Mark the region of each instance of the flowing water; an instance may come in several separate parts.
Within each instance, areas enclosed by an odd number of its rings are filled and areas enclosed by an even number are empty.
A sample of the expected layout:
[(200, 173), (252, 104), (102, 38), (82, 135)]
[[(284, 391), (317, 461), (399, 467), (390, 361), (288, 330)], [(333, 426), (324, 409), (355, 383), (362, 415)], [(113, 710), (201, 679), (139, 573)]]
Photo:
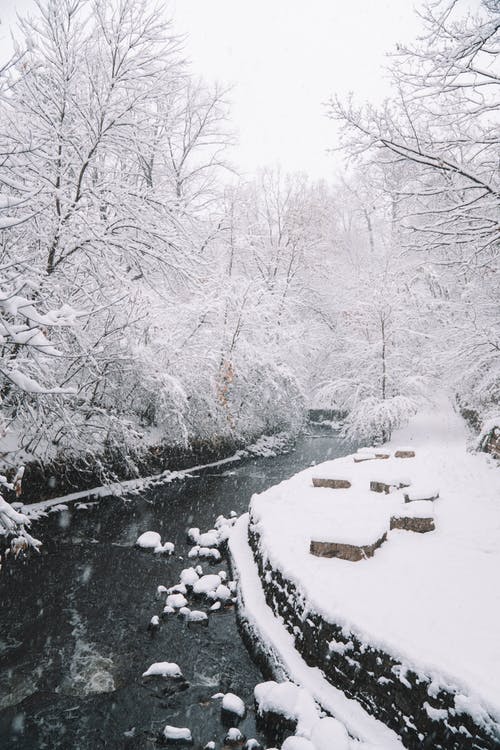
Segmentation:
[[(158, 735), (166, 724), (191, 728), (196, 749), (213, 739), (222, 748), (225, 729), (221, 720), (220, 701), (211, 698), (217, 692), (234, 692), (244, 700), (249, 710), (239, 727), (246, 736), (264, 740), (254, 724), (253, 687), (264, 678), (240, 639), (232, 607), (210, 615), (208, 626), (189, 624), (180, 616), (169, 616), (154, 635), (147, 629), (150, 618), (163, 610), (163, 600), (156, 599), (157, 585), (176, 585), (182, 568), (191, 566), (186, 531), (190, 526), (211, 529), (218, 514), (245, 513), (252, 493), (259, 492), (310, 465), (348, 452), (332, 432), (318, 431), (301, 437), (292, 453), (272, 458), (258, 458), (209, 470), (193, 478), (151, 490), (127, 500), (111, 498), (81, 509), (72, 506), (39, 524), (35, 532), (44, 541), (43, 554), (10, 567), (0, 579), (0, 749), (93, 750), (99, 748), (151, 749), (158, 746)], [(139, 550), (133, 546), (140, 533), (147, 530), (159, 531), (163, 540), (175, 542), (176, 550), (171, 558)], [(141, 674), (155, 661), (173, 661), (180, 665), (185, 680), (141, 679)], [(228, 568), (224, 560), (216, 566), (201, 562), (206, 573)]]

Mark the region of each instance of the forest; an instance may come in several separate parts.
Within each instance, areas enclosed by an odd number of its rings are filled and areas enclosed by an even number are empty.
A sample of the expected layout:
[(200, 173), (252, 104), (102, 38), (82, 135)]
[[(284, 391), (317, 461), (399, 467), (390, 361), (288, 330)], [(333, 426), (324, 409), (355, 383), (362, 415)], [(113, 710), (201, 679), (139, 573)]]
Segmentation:
[[(3, 60), (0, 75), (0, 352), (3, 478), (7, 499), (22, 482), (23, 466), (51, 467), (52, 474), (75, 467), (98, 483), (139, 475), (144, 455), (172, 448), (243, 446), (264, 434), (299, 433), (310, 408), (330, 409), (344, 417), (342, 433), (347, 440), (383, 442), (438, 389), (448, 389), (478, 431), (498, 416), (500, 395), (499, 214), (499, 10), (497, 0), (484, 0), (466, 13), (452, 0), (428, 3), (422, 13), (422, 33), (412, 47), (399, 46), (389, 57), (392, 95), (380, 106), (350, 98), (331, 98), (324, 108), (332, 123), (332, 150), (344, 157), (344, 166), (332, 183), (286, 172), (274, 163), (251, 178), (241, 178), (227, 156), (232, 142), (231, 92), (193, 75), (173, 22), (141, 0), (39, 0), (33, 13), (20, 21), (13, 56)], [(6, 531), (17, 528), (14, 510), (2, 499), (0, 519)]]

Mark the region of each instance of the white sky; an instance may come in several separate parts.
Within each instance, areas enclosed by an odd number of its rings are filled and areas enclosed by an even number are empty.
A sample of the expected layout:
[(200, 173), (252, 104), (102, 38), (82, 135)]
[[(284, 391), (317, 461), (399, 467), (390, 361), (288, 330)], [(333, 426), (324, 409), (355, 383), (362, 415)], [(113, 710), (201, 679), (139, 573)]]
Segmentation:
[[(335, 126), (324, 117), (322, 104), (333, 93), (345, 94), (352, 90), (359, 97), (380, 100), (386, 89), (383, 70), (384, 54), (398, 42), (412, 40), (419, 31), (413, 0), (171, 0), (177, 31), (187, 34), (186, 50), (195, 74), (232, 86), (232, 118), (240, 143), (231, 157), (238, 170), (249, 172), (267, 164), (280, 163), (284, 169), (305, 171), (315, 178), (331, 176), (336, 166), (335, 158), (325, 155), (326, 148), (335, 145)], [(0, 0), (0, 18), (4, 27), (0, 33), (1, 52), (9, 50), (8, 27), (15, 22), (16, 11), (23, 14), (34, 6), (31, 0)]]

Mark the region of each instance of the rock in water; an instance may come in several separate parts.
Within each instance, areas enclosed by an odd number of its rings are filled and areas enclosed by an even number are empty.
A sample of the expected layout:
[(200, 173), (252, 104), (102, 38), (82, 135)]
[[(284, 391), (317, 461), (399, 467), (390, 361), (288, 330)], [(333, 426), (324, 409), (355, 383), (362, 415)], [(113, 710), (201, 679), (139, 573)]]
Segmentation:
[(143, 549), (154, 549), (161, 545), (161, 537), (159, 533), (151, 531), (147, 531), (140, 535), (137, 540), (135, 544), (139, 547)]
[(222, 711), (238, 716), (239, 718), (243, 718), (246, 712), (245, 705), (241, 698), (236, 695), (232, 693), (226, 693), (223, 698), (222, 703)]
[(190, 744), (193, 742), (191, 732), (188, 728), (184, 728), (176, 727), (170, 725), (166, 725), (162, 733), (162, 737), (168, 742), (180, 744)]
[(228, 730), (226, 735), (223, 742), (231, 747), (234, 747), (244, 742), (245, 738), (239, 729), (233, 727)]
[(158, 662), (152, 664), (142, 675), (142, 677), (157, 676), (179, 678), (183, 676), (179, 667), (176, 663), (164, 662)]

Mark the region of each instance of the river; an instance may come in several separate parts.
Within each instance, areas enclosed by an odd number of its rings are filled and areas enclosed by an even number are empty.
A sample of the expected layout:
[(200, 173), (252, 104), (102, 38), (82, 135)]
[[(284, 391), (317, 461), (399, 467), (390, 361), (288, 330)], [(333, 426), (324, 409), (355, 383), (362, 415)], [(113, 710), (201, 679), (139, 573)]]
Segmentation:
[[(253, 687), (264, 678), (240, 639), (233, 607), (210, 615), (208, 627), (187, 624), (181, 616), (170, 616), (153, 636), (147, 626), (152, 616), (161, 613), (163, 602), (156, 599), (157, 585), (176, 585), (181, 569), (190, 566), (186, 530), (193, 525), (207, 531), (219, 514), (245, 513), (252, 493), (259, 492), (312, 464), (349, 453), (349, 447), (340, 443), (334, 433), (317, 429), (300, 437), (294, 451), (277, 457), (251, 459), (205, 471), (198, 476), (150, 490), (128, 500), (109, 498), (83, 509), (71, 507), (40, 522), (35, 533), (44, 541), (43, 553), (10, 568), (0, 579), (0, 745), (1, 750), (93, 750), (100, 748), (150, 749), (158, 746), (158, 735), (166, 724), (191, 728), (196, 749), (212, 739), (220, 749), (225, 732), (221, 719), (220, 702), (211, 698), (217, 692), (234, 692), (244, 700), (249, 710), (239, 726), (244, 735), (266, 741), (256, 726), (253, 708)], [(138, 550), (133, 545), (139, 534), (147, 530), (159, 531), (163, 540), (175, 542), (175, 554), (170, 558)], [(140, 675), (155, 661), (175, 661), (181, 668), (186, 681), (143, 680)], [(228, 568), (224, 560), (217, 565), (202, 564), (206, 573)]]

